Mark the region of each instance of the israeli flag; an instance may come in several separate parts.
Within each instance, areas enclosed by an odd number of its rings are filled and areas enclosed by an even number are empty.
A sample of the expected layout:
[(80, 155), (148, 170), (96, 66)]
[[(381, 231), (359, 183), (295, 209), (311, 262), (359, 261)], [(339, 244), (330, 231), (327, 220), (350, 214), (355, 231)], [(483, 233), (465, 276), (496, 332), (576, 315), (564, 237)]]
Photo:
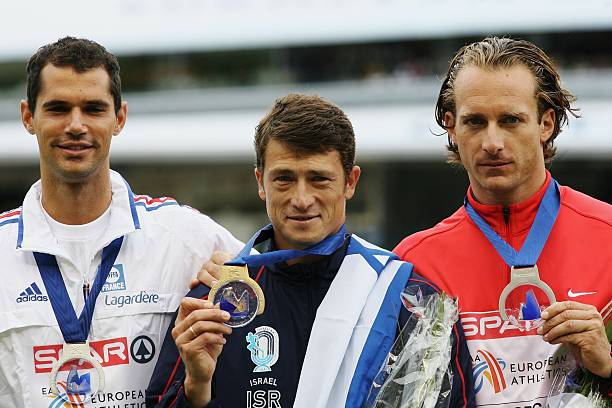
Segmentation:
[(323, 301), (319, 306), (309, 341), (293, 408), (316, 408), (361, 407), (366, 399), (374, 378), (382, 366), (395, 340), (398, 316), (402, 305), (400, 295), (405, 288), (412, 271), (412, 265), (398, 260), (395, 254), (375, 246), (353, 234), (344, 260)]

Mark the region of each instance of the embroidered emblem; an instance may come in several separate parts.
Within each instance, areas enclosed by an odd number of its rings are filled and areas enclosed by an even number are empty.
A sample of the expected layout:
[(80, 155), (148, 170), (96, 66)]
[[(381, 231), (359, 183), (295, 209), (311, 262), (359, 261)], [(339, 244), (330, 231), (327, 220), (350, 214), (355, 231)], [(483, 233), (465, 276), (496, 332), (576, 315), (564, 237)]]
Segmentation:
[(277, 362), (279, 354), (279, 336), (276, 330), (269, 326), (260, 326), (255, 329), (254, 333), (250, 332), (246, 335), (247, 348), (251, 353), (251, 359), (256, 366), (252, 372), (267, 372), (271, 371), (271, 367)]
[(36, 283), (37, 282), (33, 282), (23, 291), (22, 291), (16, 299), (16, 303), (31, 302), (44, 302), (48, 301), (48, 297), (44, 294), (42, 292)]
[(105, 292), (122, 290), (126, 290), (125, 277), (124, 272), (124, 268), (122, 264), (115, 264), (110, 271), (106, 280), (100, 292)]

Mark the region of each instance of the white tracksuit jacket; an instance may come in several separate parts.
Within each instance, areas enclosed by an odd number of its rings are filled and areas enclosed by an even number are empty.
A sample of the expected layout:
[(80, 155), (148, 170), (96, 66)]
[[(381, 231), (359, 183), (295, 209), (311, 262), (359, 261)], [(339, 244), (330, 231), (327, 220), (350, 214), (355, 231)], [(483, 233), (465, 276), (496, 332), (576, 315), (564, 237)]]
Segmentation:
[(88, 271), (79, 271), (54, 237), (40, 206), (41, 181), (34, 184), (27, 194), (21, 208), (0, 214), (0, 408), (14, 408), (69, 407), (50, 393), (49, 374), (64, 341), (33, 255), (33, 251), (48, 253), (56, 256), (68, 292), (78, 317), (83, 307), (84, 274), (93, 277), (100, 264), (102, 248), (120, 235), (125, 237), (119, 254), (104, 286), (97, 299), (89, 340), (92, 353), (104, 368), (106, 383), (104, 391), (94, 395), (85, 407), (144, 407), (144, 392), (156, 362), (163, 338), (173, 313), (188, 290), (189, 281), (216, 249), (235, 253), (243, 246), (229, 232), (204, 215), (190, 208), (179, 206), (175, 200), (168, 198), (153, 199), (147, 196), (136, 196), (118, 173), (111, 171), (112, 197), (110, 222)]

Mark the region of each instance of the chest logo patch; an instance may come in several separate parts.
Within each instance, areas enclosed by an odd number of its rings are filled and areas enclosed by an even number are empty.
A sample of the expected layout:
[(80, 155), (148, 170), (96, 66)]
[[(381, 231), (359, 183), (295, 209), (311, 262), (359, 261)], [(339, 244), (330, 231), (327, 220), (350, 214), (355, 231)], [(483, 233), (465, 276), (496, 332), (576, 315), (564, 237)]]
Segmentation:
[(477, 352), (477, 356), (474, 361), (474, 372), (475, 390), (477, 394), (483, 386), (484, 380), (486, 379), (492, 387), (495, 394), (498, 394), (507, 388), (506, 381), (503, 371), (506, 366), (506, 362), (502, 358), (497, 358), (490, 352), (481, 348)]
[(269, 326), (260, 326), (255, 329), (254, 333), (250, 332), (246, 335), (247, 348), (251, 353), (251, 360), (256, 366), (252, 372), (267, 372), (271, 371), (271, 367), (277, 362), (279, 355), (279, 336), (276, 330)]
[(48, 297), (43, 293), (36, 283), (37, 282), (33, 282), (21, 292), (16, 299), (16, 303), (33, 302), (44, 302), (48, 301)]
[(111, 269), (105, 282), (102, 287), (101, 292), (105, 292), (122, 290), (126, 290), (125, 278), (124, 273), (124, 269), (122, 264), (115, 264)]
[(582, 292), (575, 292), (570, 288), (567, 293), (568, 297), (572, 298), (589, 295), (596, 294), (598, 293), (596, 291)]
[(135, 338), (131, 344), (130, 348), (130, 352), (132, 359), (136, 362), (140, 364), (145, 364), (152, 360), (155, 355), (155, 345), (153, 341), (148, 336), (142, 335)]

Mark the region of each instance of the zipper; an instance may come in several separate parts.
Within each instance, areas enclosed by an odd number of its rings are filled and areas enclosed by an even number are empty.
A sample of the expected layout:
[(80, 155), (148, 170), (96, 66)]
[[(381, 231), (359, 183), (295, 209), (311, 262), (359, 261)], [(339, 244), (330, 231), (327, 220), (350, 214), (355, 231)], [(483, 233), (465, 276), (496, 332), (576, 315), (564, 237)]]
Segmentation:
[[(86, 303), (87, 299), (89, 296), (91, 288), (88, 280), (84, 278), (84, 282), (82, 287), (83, 297), (84, 302), (83, 305), (83, 311), (86, 311)], [(93, 335), (93, 316), (89, 316), (89, 321), (91, 322), (89, 331), (87, 335), (86, 341), (89, 341), (90, 336), (92, 339)]]
[[(85, 302), (90, 294), (92, 283), (91, 285), (87, 276), (88, 275), (85, 271), (83, 274), (83, 287), (82, 287), (84, 303), (83, 306), (83, 310), (85, 310)], [(87, 337), (87, 341), (94, 338), (94, 321), (93, 316), (87, 316), (91, 322), (89, 332)], [(89, 267), (91, 271), (92, 264), (96, 261), (96, 253), (94, 253), (93, 257), (90, 262)], [(96, 275), (95, 273), (92, 278), (95, 279)]]
[[(510, 219), (510, 206), (503, 206), (502, 211), (505, 229), (506, 237), (506, 243), (513, 248), (512, 243), (513, 239), (512, 235)], [(505, 280), (502, 283), (501, 287), (505, 287), (506, 283), (510, 281), (510, 268), (503, 261), (503, 269), (505, 273), (500, 276), (505, 276)]]
[(83, 299), (85, 303), (90, 293), (90, 286), (89, 282), (85, 281), (83, 284), (82, 290), (83, 294)]
[(506, 234), (506, 241), (508, 245), (513, 246), (513, 238), (512, 231), (511, 214), (510, 207), (504, 205), (503, 210), (503, 215)]

